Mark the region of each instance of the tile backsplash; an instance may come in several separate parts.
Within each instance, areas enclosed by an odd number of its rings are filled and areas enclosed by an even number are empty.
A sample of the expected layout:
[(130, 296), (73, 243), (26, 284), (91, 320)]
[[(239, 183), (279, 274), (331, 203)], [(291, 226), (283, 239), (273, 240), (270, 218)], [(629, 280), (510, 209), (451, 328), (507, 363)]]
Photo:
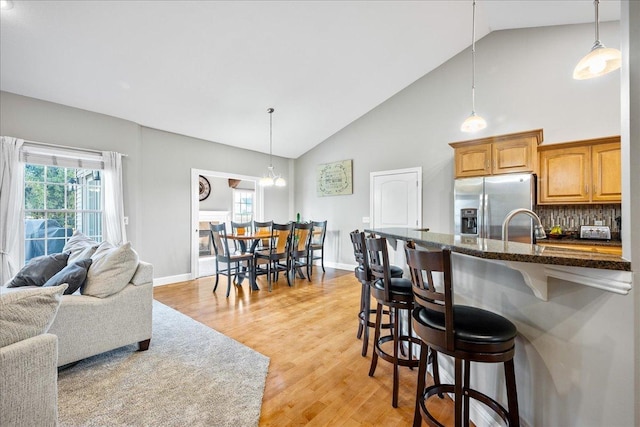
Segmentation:
[(617, 204), (603, 204), (601, 205), (589, 205), (537, 206), (535, 210), (541, 220), (543, 227), (548, 230), (555, 225), (559, 225), (568, 232), (575, 231), (579, 231), (580, 225), (595, 225), (595, 221), (603, 221), (603, 225), (610, 227), (612, 233), (618, 233), (619, 229), (615, 218), (621, 216), (621, 205)]

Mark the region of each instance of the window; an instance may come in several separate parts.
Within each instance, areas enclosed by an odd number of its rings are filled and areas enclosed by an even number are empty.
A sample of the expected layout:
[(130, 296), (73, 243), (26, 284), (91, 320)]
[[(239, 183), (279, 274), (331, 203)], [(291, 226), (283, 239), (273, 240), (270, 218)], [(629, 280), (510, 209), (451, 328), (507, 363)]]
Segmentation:
[(24, 234), (25, 262), (37, 256), (61, 252), (66, 242), (76, 229), (96, 241), (102, 241), (103, 188), (101, 177), (100, 162), (74, 157), (68, 154), (54, 153), (47, 153), (42, 149), (29, 151), (28, 147), (23, 151), (24, 171)]
[(253, 220), (254, 212), (254, 197), (255, 193), (253, 190), (239, 189), (233, 189), (233, 222), (249, 222)]

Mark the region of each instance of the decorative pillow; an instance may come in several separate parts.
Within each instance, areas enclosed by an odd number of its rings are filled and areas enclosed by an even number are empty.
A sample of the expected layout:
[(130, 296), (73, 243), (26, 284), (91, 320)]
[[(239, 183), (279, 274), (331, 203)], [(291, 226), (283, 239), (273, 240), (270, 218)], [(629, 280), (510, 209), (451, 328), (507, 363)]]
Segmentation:
[(25, 265), (7, 285), (7, 287), (36, 286), (42, 286), (48, 280), (66, 266), (70, 253), (63, 253), (54, 254), (41, 256), (33, 258)]
[(55, 317), (64, 291), (68, 286), (64, 284), (59, 286), (34, 289), (26, 289), (15, 292), (0, 293), (0, 347), (4, 347), (22, 340), (47, 332)]
[(129, 283), (135, 272), (139, 261), (137, 253), (131, 248), (131, 244), (128, 242), (118, 247), (115, 247), (107, 242), (102, 242), (92, 257), (93, 262), (87, 273), (87, 278), (84, 286), (81, 291), (85, 295), (89, 295), (101, 298), (105, 298), (122, 290)]
[(76, 261), (68, 265), (48, 280), (42, 287), (58, 286), (64, 283), (68, 284), (68, 287), (63, 294), (72, 294), (82, 287), (85, 283), (87, 275), (87, 271), (92, 263), (92, 258), (87, 258), (87, 259)]
[(76, 261), (86, 259), (92, 257), (99, 245), (99, 243), (80, 232), (81, 231), (76, 230), (63, 248), (63, 252), (71, 252), (68, 261), (68, 265)]

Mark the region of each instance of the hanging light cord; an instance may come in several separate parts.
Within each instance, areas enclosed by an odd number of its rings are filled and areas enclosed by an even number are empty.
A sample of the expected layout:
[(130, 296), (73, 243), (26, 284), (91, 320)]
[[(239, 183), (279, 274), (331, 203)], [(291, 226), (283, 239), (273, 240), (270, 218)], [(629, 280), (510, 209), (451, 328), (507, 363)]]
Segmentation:
[(270, 151), (269, 150), (270, 157), (269, 159), (270, 163), (270, 167), (272, 168), (272, 119), (272, 114), (275, 110), (273, 108), (269, 108), (267, 111), (269, 114), (269, 127), (270, 131), (269, 131)]
[(594, 0), (595, 14), (595, 41), (596, 39), (595, 45), (601, 45), (601, 43), (599, 37), (599, 0)]
[(475, 17), (476, 1), (474, 0), (473, 3), (472, 29), (472, 114), (475, 114)]

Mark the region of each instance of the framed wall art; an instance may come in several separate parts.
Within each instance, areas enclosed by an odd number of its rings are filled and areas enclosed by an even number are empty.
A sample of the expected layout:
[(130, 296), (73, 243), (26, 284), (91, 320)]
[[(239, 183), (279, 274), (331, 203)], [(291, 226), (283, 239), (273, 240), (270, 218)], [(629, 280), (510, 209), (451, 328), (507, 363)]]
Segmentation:
[(317, 195), (322, 196), (348, 195), (353, 193), (352, 172), (352, 160), (344, 160), (325, 164), (321, 164), (317, 166), (316, 180), (317, 184)]

